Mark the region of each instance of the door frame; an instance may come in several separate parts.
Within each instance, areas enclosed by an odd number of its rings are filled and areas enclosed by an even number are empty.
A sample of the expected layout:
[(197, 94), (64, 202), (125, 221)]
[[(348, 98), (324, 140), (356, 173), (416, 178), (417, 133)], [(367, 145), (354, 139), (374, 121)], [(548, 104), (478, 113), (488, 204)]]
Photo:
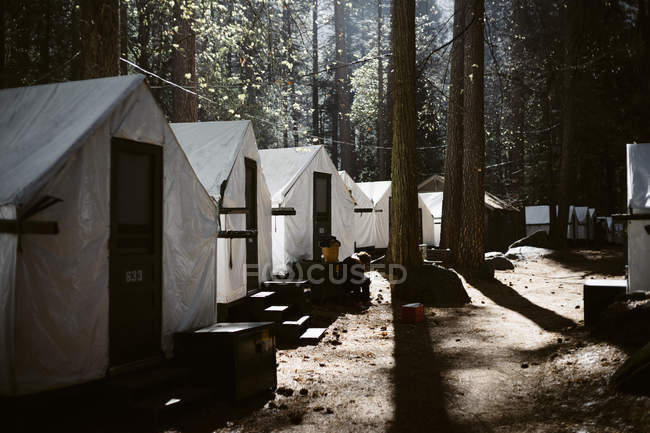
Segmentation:
[[(110, 218), (108, 250), (109, 272), (109, 364), (111, 368), (140, 363), (149, 359), (160, 357), (162, 353), (163, 287), (163, 257), (162, 246), (164, 162), (163, 157), (163, 147), (156, 145), (119, 138), (113, 136), (111, 140), (110, 189), (110, 200), (109, 204)], [(118, 209), (115, 205), (117, 197), (117, 182), (118, 178), (117, 155), (121, 152), (153, 156), (154, 161), (152, 189), (153, 199), (152, 203), (153, 209), (152, 218), (153, 232), (152, 262), (154, 271), (152, 277), (158, 279), (154, 293), (153, 320), (152, 324), (154, 333), (153, 338), (152, 353), (142, 359), (120, 362), (115, 361), (115, 343), (112, 336), (112, 316), (116, 313), (113, 289), (121, 279), (118, 275), (119, 268), (114, 266), (114, 255), (126, 257), (144, 253), (140, 248), (119, 248), (117, 244), (118, 238), (116, 234), (117, 214)], [(122, 254), (116, 252), (121, 250)]]
[(312, 222), (312, 231), (313, 245), (312, 252), (314, 261), (321, 255), (316, 253), (319, 251), (319, 234), (316, 229), (317, 223), (317, 186), (316, 178), (327, 179), (327, 200), (328, 206), (327, 219), (330, 235), (332, 231), (332, 174), (329, 173), (313, 171), (313, 190), (312, 203), (313, 207)]
[[(258, 290), (260, 286), (259, 253), (259, 233), (255, 237), (251, 238), (245, 239), (246, 245), (246, 270), (247, 268), (246, 283), (247, 293), (249, 294)], [(250, 158), (244, 157), (244, 196), (246, 201), (247, 196), (248, 178), (247, 169), (253, 169), (254, 176), (252, 214), (251, 216), (251, 212), (246, 212), (246, 230), (250, 230), (252, 229), (259, 230), (258, 215), (258, 207), (257, 200), (259, 188), (257, 175), (258, 171), (258, 164), (256, 160)], [(249, 287), (248, 264), (257, 264), (257, 275), (256, 279), (257, 283), (254, 288)], [(248, 256), (248, 242), (252, 240), (255, 242), (255, 249), (256, 257), (254, 258), (254, 262), (251, 263)], [(249, 228), (249, 217), (254, 225)], [(245, 202), (245, 207), (250, 210)]]

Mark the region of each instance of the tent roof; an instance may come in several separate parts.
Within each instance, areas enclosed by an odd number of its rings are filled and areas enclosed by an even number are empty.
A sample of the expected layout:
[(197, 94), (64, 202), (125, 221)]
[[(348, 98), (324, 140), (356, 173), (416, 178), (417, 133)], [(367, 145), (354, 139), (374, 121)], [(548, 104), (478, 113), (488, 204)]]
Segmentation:
[(502, 210), (506, 211), (519, 212), (519, 209), (493, 194), (486, 191), (485, 194), (485, 204), (488, 209), (495, 210)]
[(432, 192), (428, 193), (419, 193), (420, 197), (434, 217), (438, 218), (442, 217), (442, 212), (443, 192)]
[(0, 185), (0, 205), (10, 203), (17, 204), (26, 202), (54, 175), (72, 153), (77, 150), (114, 109), (121, 102), (142, 83), (145, 78), (141, 75), (123, 76), (0, 90)]
[(171, 124), (172, 129), (187, 156), (199, 179), (210, 195), (218, 201), (221, 199), (221, 188), (230, 175), (237, 156), (244, 142), (244, 137), (251, 124), (247, 119), (240, 121), (202, 122), (180, 123)]
[(443, 192), (444, 188), (444, 176), (435, 174), (422, 181), (418, 186), (418, 192)]
[(342, 170), (339, 174), (350, 193), (355, 202), (357, 207), (372, 206), (372, 201), (363, 191), (359, 186), (346, 171)]
[(261, 163), (269, 190), (272, 197), (281, 192), (283, 196), (293, 185), (302, 171), (306, 168), (323, 146), (320, 145), (316, 146), (267, 149), (259, 151)]
[[(435, 174), (422, 181), (418, 186), (418, 192), (422, 193), (443, 192), (445, 179), (444, 176)], [(490, 210), (500, 210), (518, 212), (519, 209), (493, 194), (486, 191), (485, 194), (485, 201), (486, 207)]]
[(376, 181), (374, 182), (362, 182), (357, 184), (364, 194), (370, 198), (375, 206), (382, 198), (391, 188), (391, 181)]
[(587, 221), (587, 217), (589, 213), (589, 208), (585, 206), (583, 207), (575, 207), (574, 210), (577, 219), (579, 223), (584, 223)]

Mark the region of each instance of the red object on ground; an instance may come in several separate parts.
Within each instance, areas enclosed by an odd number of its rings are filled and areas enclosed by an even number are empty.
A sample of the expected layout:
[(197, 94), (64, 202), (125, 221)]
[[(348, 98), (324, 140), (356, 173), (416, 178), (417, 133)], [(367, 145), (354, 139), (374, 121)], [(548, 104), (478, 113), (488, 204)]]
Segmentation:
[(401, 321), (404, 323), (417, 323), (423, 321), (424, 313), (423, 304), (419, 303), (413, 303), (409, 304), (402, 305), (401, 312)]

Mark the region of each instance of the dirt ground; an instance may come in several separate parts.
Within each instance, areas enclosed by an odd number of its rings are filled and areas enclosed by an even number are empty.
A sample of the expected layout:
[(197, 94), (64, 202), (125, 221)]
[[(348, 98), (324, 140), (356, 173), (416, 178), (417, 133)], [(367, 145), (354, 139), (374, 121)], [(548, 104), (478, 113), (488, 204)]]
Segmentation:
[(369, 307), (320, 307), (315, 310), (315, 321), (331, 322), (326, 337), (318, 345), (278, 351), (278, 391), (272, 400), (260, 401), (217, 420), (208, 414), (189, 413), (168, 424), (164, 431), (247, 432), (294, 431), (307, 432), (391, 432), (424, 431), (449, 432), (650, 432), (650, 398), (618, 393), (608, 386), (608, 379), (629, 354), (614, 342), (601, 341), (583, 328), (582, 282), (584, 278), (623, 277), (623, 261), (621, 252), (583, 250), (553, 258), (542, 258), (517, 263), (514, 271), (498, 271), (494, 282), (473, 281), (465, 285), (472, 303), (460, 308), (425, 308), (425, 322), (416, 325), (402, 324), (399, 320), (399, 305), (392, 305), (389, 283), (377, 272), (370, 273), (372, 302)]

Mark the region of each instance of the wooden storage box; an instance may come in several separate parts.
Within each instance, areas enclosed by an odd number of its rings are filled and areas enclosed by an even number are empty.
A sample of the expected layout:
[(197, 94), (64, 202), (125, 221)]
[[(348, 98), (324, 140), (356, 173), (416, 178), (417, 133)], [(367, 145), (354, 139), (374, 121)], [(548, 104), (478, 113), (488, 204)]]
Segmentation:
[(422, 321), (424, 317), (424, 311), (423, 304), (419, 303), (412, 303), (408, 304), (402, 305), (401, 312), (401, 321), (404, 323), (417, 323)]
[(193, 331), (182, 332), (175, 335), (175, 359), (181, 364), (190, 368), (192, 379), (202, 384), (213, 384), (220, 394), (227, 399), (238, 401), (247, 397), (274, 389), (277, 384), (274, 323), (270, 322), (244, 322), (242, 323), (219, 323)]

